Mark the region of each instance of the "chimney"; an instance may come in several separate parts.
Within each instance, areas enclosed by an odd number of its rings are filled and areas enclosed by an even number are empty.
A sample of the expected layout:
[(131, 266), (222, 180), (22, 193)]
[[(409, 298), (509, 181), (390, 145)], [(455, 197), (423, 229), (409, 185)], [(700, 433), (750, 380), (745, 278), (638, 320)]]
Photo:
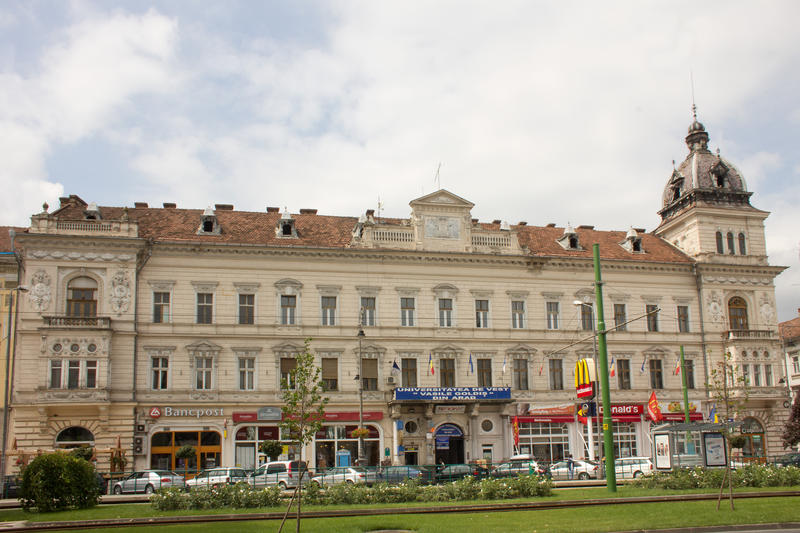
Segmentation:
[(583, 229), (592, 230), (594, 229), (594, 225), (580, 225), (579, 224), (578, 229)]
[(220, 211), (232, 211), (235, 209), (234, 208), (233, 204), (215, 204), (215, 210)]
[(300, 209), (300, 214), (315, 215), (317, 214), (317, 209), (303, 208)]
[(496, 219), (492, 221), (492, 224), (501, 224), (501, 220), (500, 219)]
[(526, 226), (528, 224), (527, 221), (521, 221), (517, 223), (519, 224), (517, 225), (522, 226)]
[(551, 228), (555, 228), (556, 226), (556, 224), (554, 223), (548, 223), (546, 226), (546, 227)]
[(176, 203), (164, 202), (163, 204), (163, 208), (168, 209), (175, 209), (176, 207)]
[(269, 206), (266, 208), (266, 212), (269, 213), (278, 213), (280, 212), (280, 208), (278, 207), (269, 207)]
[(134, 205), (135, 208), (148, 208), (148, 203), (146, 202), (135, 202)]

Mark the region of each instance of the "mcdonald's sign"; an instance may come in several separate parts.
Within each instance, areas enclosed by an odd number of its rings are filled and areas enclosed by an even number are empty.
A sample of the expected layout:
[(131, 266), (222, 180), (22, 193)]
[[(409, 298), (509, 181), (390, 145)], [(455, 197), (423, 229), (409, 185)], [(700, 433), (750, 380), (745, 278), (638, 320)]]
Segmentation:
[(575, 386), (578, 398), (594, 398), (595, 394), (595, 388), (594, 384), (596, 380), (594, 362), (593, 358), (579, 359), (576, 363), (574, 375), (575, 375)]

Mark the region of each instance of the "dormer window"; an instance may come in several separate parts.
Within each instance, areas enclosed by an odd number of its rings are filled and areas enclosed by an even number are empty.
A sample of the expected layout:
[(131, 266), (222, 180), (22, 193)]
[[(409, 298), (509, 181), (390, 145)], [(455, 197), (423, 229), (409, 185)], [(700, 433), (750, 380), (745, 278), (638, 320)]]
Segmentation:
[(197, 231), (198, 235), (209, 234), (218, 235), (222, 232), (214, 210), (209, 206), (203, 213), (201, 220), (201, 223)]
[(568, 223), (563, 235), (557, 241), (564, 249), (569, 250), (582, 250), (579, 241), (578, 235), (572, 226)]
[(286, 207), (276, 228), (276, 235), (281, 238), (298, 238), (295, 221)]
[(639, 236), (637, 230), (631, 227), (626, 235), (626, 239), (619, 244), (629, 252), (634, 253), (644, 253), (642, 245), (642, 240)]
[(717, 160), (714, 164), (710, 169), (710, 173), (713, 175), (713, 181), (715, 186), (719, 188), (724, 188), (726, 183), (726, 179), (725, 178), (729, 171), (728, 167), (723, 163), (720, 156), (718, 150), (717, 155)]
[(86, 220), (100, 220), (101, 216), (98, 208), (96, 203), (92, 201), (84, 212), (84, 216)]

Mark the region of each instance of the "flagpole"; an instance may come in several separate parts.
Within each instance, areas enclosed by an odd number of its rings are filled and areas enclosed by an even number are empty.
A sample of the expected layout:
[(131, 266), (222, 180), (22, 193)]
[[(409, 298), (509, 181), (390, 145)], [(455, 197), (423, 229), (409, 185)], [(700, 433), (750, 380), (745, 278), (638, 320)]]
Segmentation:
[[(688, 425), (690, 421), (690, 413), (688, 397), (688, 392), (684, 352), (684, 346), (680, 344), (680, 370), (681, 374), (685, 421)], [(693, 453), (695, 452), (689, 448), (692, 446), (691, 441), (691, 436), (688, 430), (686, 436), (687, 453)]]

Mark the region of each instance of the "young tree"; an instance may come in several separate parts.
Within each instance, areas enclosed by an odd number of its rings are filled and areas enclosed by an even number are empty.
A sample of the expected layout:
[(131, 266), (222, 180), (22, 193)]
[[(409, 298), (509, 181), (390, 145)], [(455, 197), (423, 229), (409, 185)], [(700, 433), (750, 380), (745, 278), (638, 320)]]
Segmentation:
[(795, 396), (790, 415), (782, 435), (783, 444), (785, 448), (790, 448), (800, 443), (800, 391)]
[(283, 446), (280, 442), (272, 440), (268, 440), (266, 441), (262, 441), (259, 446), (259, 451), (267, 456), (268, 460), (275, 460), (279, 457), (283, 450)]
[(732, 480), (730, 464), (731, 460), (731, 439), (735, 426), (732, 421), (739, 419), (746, 405), (749, 395), (748, 383), (745, 377), (737, 373), (730, 352), (726, 352), (718, 363), (711, 368), (707, 385), (712, 399), (716, 401), (717, 409), (722, 411), (723, 421), (722, 431), (725, 435), (727, 461), (725, 473), (721, 485), (716, 509), (719, 509), (725, 484), (728, 483), (730, 504), (732, 511), (734, 507), (732, 488)]
[[(311, 338), (305, 340), (303, 352), (296, 356), (296, 366), (294, 370), (290, 371), (289, 380), (282, 380), (283, 420), (280, 425), (282, 430), (298, 445), (300, 455), (299, 460), (303, 461), (303, 451), (307, 443), (312, 441), (315, 434), (320, 430), (324, 416), (324, 411), (329, 399), (323, 396), (324, 389), (321, 378), (321, 370), (315, 363), (315, 359), (310, 348)], [(281, 531), (295, 498), (297, 499), (296, 530), (299, 533), (301, 517), (301, 503), (303, 475), (307, 473), (304, 469), (300, 469), (300, 480), (292, 496), (279, 529)]]

